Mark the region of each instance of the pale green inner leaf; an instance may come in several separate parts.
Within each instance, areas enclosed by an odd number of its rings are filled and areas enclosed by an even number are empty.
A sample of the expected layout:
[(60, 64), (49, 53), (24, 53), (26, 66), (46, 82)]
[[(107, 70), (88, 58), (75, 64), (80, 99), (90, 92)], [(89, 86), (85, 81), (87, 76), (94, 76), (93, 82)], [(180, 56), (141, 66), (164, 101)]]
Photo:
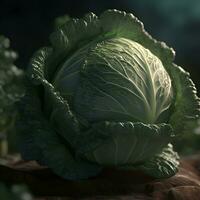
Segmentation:
[[(170, 78), (160, 60), (148, 50), (136, 42), (123, 38), (115, 38), (100, 42), (87, 49), (87, 55), (85, 59), (84, 64), (81, 69), (82, 74), (80, 78), (81, 82), (78, 86), (74, 103), (75, 111), (90, 121), (115, 120), (128, 120), (139, 121), (147, 123), (154, 123), (162, 113), (166, 111), (170, 106), (172, 98), (172, 87)], [(69, 75), (65, 75), (67, 81)]]

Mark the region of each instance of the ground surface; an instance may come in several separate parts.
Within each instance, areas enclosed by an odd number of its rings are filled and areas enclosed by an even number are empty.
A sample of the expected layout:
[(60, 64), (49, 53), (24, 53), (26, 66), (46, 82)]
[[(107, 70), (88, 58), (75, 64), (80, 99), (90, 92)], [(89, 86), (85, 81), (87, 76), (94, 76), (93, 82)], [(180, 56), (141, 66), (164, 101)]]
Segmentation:
[(200, 200), (200, 155), (196, 155), (181, 160), (181, 164), (179, 168), (179, 172), (173, 177), (163, 180), (154, 180), (150, 177), (148, 177), (139, 172), (131, 172), (119, 171), (111, 169), (107, 169), (101, 174), (99, 176), (89, 180), (79, 181), (67, 181), (53, 174), (48, 168), (40, 166), (35, 161), (27, 162), (22, 161), (13, 157), (9, 157), (1, 160), (0, 171), (0, 180), (10, 184), (23, 183), (27, 185), (37, 200), (69, 200), (76, 199), (87, 200), (91, 199), (118, 200), (153, 200), (151, 199), (160, 200)]

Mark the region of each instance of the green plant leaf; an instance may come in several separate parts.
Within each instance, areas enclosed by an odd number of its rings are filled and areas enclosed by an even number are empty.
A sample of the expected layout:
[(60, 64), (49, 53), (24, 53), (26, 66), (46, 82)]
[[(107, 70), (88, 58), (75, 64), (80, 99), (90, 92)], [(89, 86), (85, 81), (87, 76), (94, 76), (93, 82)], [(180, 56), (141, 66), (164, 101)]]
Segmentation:
[(41, 111), (41, 103), (38, 97), (38, 93), (37, 92), (31, 84), (27, 81), (25, 85), (26, 85), (26, 94), (17, 105), (18, 107), (18, 111), (20, 114), (17, 119), (16, 124), (17, 131), (18, 135), (18, 141), (19, 149), (21, 153), (23, 158), (26, 160), (36, 160), (40, 162), (42, 161), (42, 153), (40, 148), (35, 140), (35, 137), (39, 137), (43, 129), (42, 128), (43, 115)]
[(152, 158), (149, 160), (148, 160), (143, 164), (138, 167), (138, 169), (140, 169), (145, 173), (153, 177), (160, 178), (167, 178), (172, 176), (176, 174), (178, 170), (179, 162), (179, 157), (177, 153), (173, 151), (173, 148), (171, 144), (167, 144), (169, 145), (162, 151), (162, 153), (156, 155)]
[(62, 139), (55, 131), (53, 127), (49, 124), (41, 110), (41, 104), (39, 99), (37, 90), (33, 87), (34, 86), (30, 87), (25, 96), (21, 102), (19, 108), (20, 108), (21, 116), (18, 120), (18, 131), (20, 139), (20, 146), (22, 155), (24, 159), (29, 160), (36, 160), (41, 164), (46, 165), (54, 171), (58, 175), (70, 180), (78, 179), (82, 179), (94, 176), (101, 171), (102, 167), (96, 164), (90, 163), (79, 158), (70, 151), (70, 145), (68, 145)]
[(15, 119), (16, 113), (15, 102), (22, 96), (23, 96), (24, 91), (23, 84), (23, 80), (24, 74), (22, 70), (18, 68), (14, 65), (14, 61), (16, 60), (17, 56), (16, 52), (10, 49), (10, 43), (9, 39), (5, 37), (0, 35), (0, 131), (5, 133), (6, 132), (13, 126), (13, 123)]
[[(102, 165), (115, 165), (113, 166), (128, 164), (136, 164), (142, 162), (147, 159), (162, 151), (163, 147), (165, 147), (173, 138), (173, 133), (172, 129), (170, 125), (164, 124), (153, 125), (149, 124), (126, 122), (106, 122), (99, 127), (90, 134), (94, 134), (98, 131), (102, 131), (102, 133), (107, 134), (108, 139), (101, 143), (97, 147), (94, 151), (90, 149), (87, 151), (87, 144), (91, 145), (90, 141), (85, 141), (86, 152), (84, 155), (91, 161), (96, 162)], [(83, 144), (78, 146), (83, 147), (80, 152), (84, 152), (85, 150)]]
[[(144, 48), (139, 44), (124, 38), (116, 38), (114, 39), (104, 40), (91, 47), (87, 54), (85, 61), (85, 63), (81, 69), (80, 83), (75, 94), (75, 97), (73, 106), (76, 112), (77, 113), (91, 122), (110, 120), (114, 120), (119, 121), (123, 120), (134, 121), (139, 121), (147, 123), (156, 123), (159, 118), (164, 112), (169, 110), (173, 95), (170, 78), (160, 60), (156, 57), (148, 50)], [(167, 122), (169, 113), (166, 114), (168, 115), (162, 120)], [(68, 77), (66, 72), (66, 74), (66, 80)]]
[(175, 132), (180, 135), (181, 134), (191, 134), (193, 129), (197, 126), (197, 121), (200, 117), (200, 100), (197, 95), (197, 91), (193, 82), (190, 77), (189, 73), (180, 67), (174, 64), (173, 63), (170, 69), (169, 67), (169, 72), (171, 76), (172, 80), (173, 87), (175, 91), (175, 95), (174, 106), (173, 112), (171, 114), (169, 123), (173, 126)]

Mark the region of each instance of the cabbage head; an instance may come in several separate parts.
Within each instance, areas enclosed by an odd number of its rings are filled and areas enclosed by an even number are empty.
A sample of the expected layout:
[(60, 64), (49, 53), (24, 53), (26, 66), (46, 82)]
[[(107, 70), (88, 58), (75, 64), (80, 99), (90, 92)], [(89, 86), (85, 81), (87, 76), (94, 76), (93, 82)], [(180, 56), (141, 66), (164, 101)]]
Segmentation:
[(85, 179), (97, 175), (103, 169), (107, 167), (114, 167), (124, 170), (140, 170), (147, 174), (156, 178), (165, 178), (174, 175), (178, 169), (178, 154), (174, 151), (171, 143), (176, 138), (186, 133), (199, 116), (200, 112), (200, 102), (197, 96), (195, 87), (188, 73), (173, 63), (175, 52), (164, 43), (156, 41), (145, 31), (142, 23), (131, 14), (115, 10), (107, 10), (98, 17), (91, 12), (80, 19), (70, 19), (56, 30), (50, 37), (51, 46), (39, 49), (31, 60), (27, 71), (26, 94), (19, 104), (20, 116), (18, 123), (18, 127), (20, 138), (20, 147), (23, 158), (29, 160), (36, 160), (41, 164), (46, 165), (59, 175), (67, 179), (74, 180)]

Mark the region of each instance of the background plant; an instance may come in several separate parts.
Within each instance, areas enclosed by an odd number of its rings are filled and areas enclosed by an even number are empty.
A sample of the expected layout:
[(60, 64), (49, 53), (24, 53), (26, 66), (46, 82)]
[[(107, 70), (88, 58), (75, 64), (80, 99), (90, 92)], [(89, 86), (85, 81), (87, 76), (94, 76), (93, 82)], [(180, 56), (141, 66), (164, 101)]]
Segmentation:
[(1, 135), (3, 148), (6, 148), (5, 139), (5, 138), (10, 137), (10, 148), (12, 143), (16, 143), (15, 139), (13, 138), (15, 130), (14, 125), (17, 113), (17, 108), (16, 110), (15, 102), (22, 96), (24, 92), (23, 85), (23, 79), (24, 75), (22, 70), (18, 68), (14, 65), (14, 61), (16, 60), (17, 56), (15, 52), (10, 49), (10, 43), (9, 39), (4, 37), (5, 36), (0, 36), (0, 133)]

